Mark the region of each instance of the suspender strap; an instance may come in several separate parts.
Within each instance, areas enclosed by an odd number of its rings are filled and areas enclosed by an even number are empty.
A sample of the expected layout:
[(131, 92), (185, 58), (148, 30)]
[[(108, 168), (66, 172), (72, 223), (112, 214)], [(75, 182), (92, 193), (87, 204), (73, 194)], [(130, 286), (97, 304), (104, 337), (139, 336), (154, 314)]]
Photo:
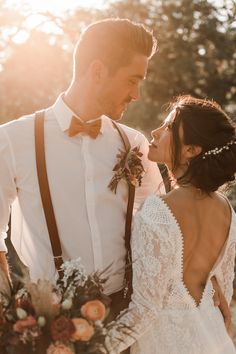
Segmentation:
[(54, 213), (51, 197), (47, 174), (45, 155), (44, 132), (44, 111), (40, 111), (35, 113), (35, 144), (36, 162), (38, 178), (39, 185), (41, 197), (42, 202), (49, 235), (53, 254), (54, 258), (54, 263), (60, 277), (63, 275), (59, 267), (63, 264), (61, 245)]
[[(124, 294), (125, 298), (126, 296), (130, 297), (132, 293), (132, 264), (131, 241), (131, 231), (132, 219), (133, 209), (135, 194), (135, 187), (130, 183), (128, 183), (128, 200), (126, 217), (125, 232), (125, 237), (126, 257), (125, 280), (125, 285)], [(129, 140), (126, 134), (122, 128), (116, 122), (112, 121), (113, 125), (118, 131), (120, 136), (123, 141), (126, 151), (130, 151), (131, 147)]]

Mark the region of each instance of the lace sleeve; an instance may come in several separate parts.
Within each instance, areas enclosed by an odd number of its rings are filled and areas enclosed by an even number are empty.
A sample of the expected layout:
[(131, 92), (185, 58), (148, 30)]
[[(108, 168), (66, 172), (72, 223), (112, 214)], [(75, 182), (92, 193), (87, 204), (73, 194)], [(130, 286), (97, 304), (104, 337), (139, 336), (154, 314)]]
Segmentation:
[(158, 311), (163, 307), (167, 286), (173, 270), (173, 259), (175, 252), (175, 247), (171, 233), (168, 233), (168, 225), (160, 223), (152, 214), (149, 219), (144, 216), (143, 209), (136, 214), (132, 239), (133, 273), (133, 293), (131, 302), (128, 309), (121, 314), (116, 322), (116, 326), (108, 333), (107, 342), (109, 353), (115, 354), (119, 353), (131, 345), (152, 325), (152, 321), (158, 317)]
[[(216, 270), (216, 277), (228, 304), (229, 305), (232, 299), (233, 291), (233, 282), (235, 274), (234, 271), (235, 258), (236, 240), (232, 240), (227, 248), (227, 249), (225, 253), (224, 258), (220, 265)], [(235, 231), (236, 233), (236, 228)]]

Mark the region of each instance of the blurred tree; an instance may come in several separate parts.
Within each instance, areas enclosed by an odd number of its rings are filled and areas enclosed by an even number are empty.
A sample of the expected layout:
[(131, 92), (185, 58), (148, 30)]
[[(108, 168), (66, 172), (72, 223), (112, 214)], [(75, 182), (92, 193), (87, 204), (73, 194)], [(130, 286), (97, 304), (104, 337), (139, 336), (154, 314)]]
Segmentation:
[(0, 98), (1, 114), (3, 120), (16, 118), (22, 115), (31, 113), (40, 108), (46, 107), (52, 103), (57, 95), (65, 89), (70, 77), (72, 71), (71, 62), (71, 56), (63, 50), (58, 44), (54, 43), (53, 36), (50, 39), (48, 34), (37, 31), (32, 31), (31, 35), (27, 41), (20, 45), (16, 44), (12, 45), (12, 56), (8, 59), (4, 65), (4, 69), (0, 74)]
[(0, 0), (0, 10), (1, 8), (0, 17), (0, 52), (1, 58), (3, 55), (3, 53), (6, 58), (7, 56), (7, 50), (6, 52), (7, 47), (10, 42), (12, 36), (16, 35), (20, 28), (22, 21), (24, 18), (23, 14), (20, 13), (16, 11), (12, 8), (8, 8), (6, 5), (6, 1), (4, 0)]
[[(38, 109), (48, 106), (54, 102), (57, 95), (67, 88), (70, 82), (72, 74), (72, 56), (74, 44), (77, 40), (82, 29), (89, 23), (98, 17), (92, 16), (91, 11), (80, 9), (72, 13), (68, 12), (60, 18), (48, 12), (36, 15), (39, 21), (38, 25), (33, 28), (27, 27), (27, 18), (35, 14), (24, 13), (15, 17), (15, 11), (6, 7), (6, 17), (5, 22), (0, 22), (0, 31), (3, 35), (3, 42), (0, 51), (2, 50), (0, 57), (0, 124), (23, 115), (31, 113)], [(13, 18), (18, 21), (16, 25), (10, 20)], [(50, 25), (53, 31), (49, 33), (47, 28)]]
[(157, 124), (157, 120), (162, 117), (163, 106), (176, 95), (187, 93), (200, 97), (206, 97), (215, 99), (225, 108), (235, 114), (236, 110), (235, 102), (236, 94), (236, 77), (234, 72), (236, 65), (236, 24), (235, 20), (236, 6), (235, 1), (228, 1), (220, 8), (206, 0), (194, 0), (190, 2), (186, 0), (146, 0), (140, 1), (136, 0), (116, 1), (108, 13), (112, 15), (124, 16), (140, 21), (153, 29), (158, 41), (159, 50), (150, 63), (149, 72), (143, 90), (143, 100), (133, 106), (129, 111), (126, 118), (127, 123), (137, 125), (144, 130), (150, 130)]

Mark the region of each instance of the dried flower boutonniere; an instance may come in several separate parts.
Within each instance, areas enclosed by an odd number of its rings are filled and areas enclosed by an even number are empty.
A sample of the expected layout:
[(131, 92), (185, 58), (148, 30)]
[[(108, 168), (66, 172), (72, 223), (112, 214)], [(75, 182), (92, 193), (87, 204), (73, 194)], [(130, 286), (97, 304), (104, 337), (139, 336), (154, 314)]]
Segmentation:
[(108, 186), (110, 189), (116, 193), (118, 184), (121, 179), (125, 179), (128, 184), (132, 184), (136, 187), (141, 185), (142, 178), (145, 171), (142, 164), (141, 158), (143, 154), (139, 151), (139, 147), (136, 147), (132, 149), (131, 148), (125, 151), (119, 149), (120, 153), (116, 155), (119, 161), (112, 170), (116, 172), (115, 173), (110, 182)]

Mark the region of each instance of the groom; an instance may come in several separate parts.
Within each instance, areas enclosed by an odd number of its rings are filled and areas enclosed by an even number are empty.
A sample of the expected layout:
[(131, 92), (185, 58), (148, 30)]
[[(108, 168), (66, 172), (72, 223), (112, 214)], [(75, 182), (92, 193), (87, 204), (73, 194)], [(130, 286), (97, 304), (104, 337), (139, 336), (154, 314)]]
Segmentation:
[[(32, 280), (45, 277), (53, 279), (57, 273), (56, 267), (61, 261), (60, 256), (54, 255), (53, 248), (59, 247), (62, 252), (62, 260), (66, 260), (80, 257), (88, 272), (106, 269), (108, 278), (104, 291), (113, 298), (113, 307), (122, 304), (126, 255), (125, 236), (126, 213), (128, 200), (128, 185), (126, 180), (122, 179), (118, 182), (116, 193), (108, 187), (114, 175), (113, 167), (118, 163), (117, 154), (125, 150), (124, 143), (119, 131), (121, 129), (132, 149), (138, 147), (142, 154), (142, 164), (145, 172), (140, 185), (135, 189), (134, 210), (138, 208), (146, 196), (152, 193), (164, 193), (164, 187), (158, 167), (147, 159), (148, 143), (146, 139), (140, 132), (123, 125), (113, 125), (113, 121), (118, 121), (127, 109), (130, 102), (138, 100), (140, 93), (140, 85), (146, 75), (149, 60), (156, 51), (156, 41), (151, 32), (142, 25), (134, 23), (126, 19), (106, 19), (92, 24), (84, 31), (77, 44), (74, 52), (73, 75), (69, 88), (59, 96), (53, 105), (40, 114), (43, 119), (44, 137), (45, 141), (40, 143), (45, 148), (46, 172), (53, 209), (43, 209), (46, 190), (45, 183), (40, 187), (38, 172), (42, 175), (43, 167), (39, 167), (35, 152), (35, 114), (23, 117), (0, 127), (0, 257), (2, 268), (8, 271), (5, 254), (7, 250), (4, 241), (10, 208), (12, 209), (11, 228), (11, 236), (12, 242), (21, 260), (29, 269)], [(58, 239), (50, 241), (50, 229), (53, 224), (57, 230)], [(47, 220), (51, 211), (55, 216), (55, 220)], [(120, 312), (118, 307), (114, 312)]]
[[(113, 298), (114, 312), (119, 312), (122, 303), (126, 253), (125, 236), (126, 213), (128, 200), (128, 185), (124, 179), (118, 180), (116, 193), (108, 187), (114, 175), (113, 167), (118, 163), (117, 154), (125, 149), (123, 140), (118, 129), (121, 129), (132, 148), (138, 147), (142, 153), (142, 163), (145, 172), (140, 185), (135, 190), (134, 209), (135, 211), (149, 193), (164, 193), (162, 178), (156, 165), (147, 159), (148, 142), (140, 132), (123, 125), (113, 125), (113, 121), (119, 120), (128, 107), (129, 103), (139, 99), (140, 84), (146, 76), (148, 61), (156, 51), (156, 42), (152, 34), (140, 24), (136, 24), (126, 19), (108, 19), (91, 24), (84, 32), (77, 43), (74, 53), (73, 77), (69, 88), (59, 96), (54, 104), (39, 114), (44, 130), (44, 140), (38, 143), (45, 152), (45, 161), (41, 155), (40, 159), (45, 163), (46, 171), (39, 164), (35, 152), (35, 114), (23, 117), (0, 127), (0, 262), (3, 269), (8, 273), (8, 267), (5, 255), (7, 251), (4, 241), (10, 210), (12, 210), (11, 240), (20, 258), (29, 269), (32, 280), (45, 277), (53, 279), (57, 273), (56, 269), (61, 261), (80, 257), (88, 272), (107, 268), (108, 281), (104, 291)], [(56, 217), (50, 220), (47, 207), (43, 207), (45, 198), (51, 200), (50, 213)], [(56, 241), (51, 239), (50, 230), (53, 224), (57, 230)], [(43, 174), (44, 182), (40, 186), (40, 174)], [(56, 253), (54, 248), (62, 252), (62, 257)], [(48, 183), (48, 195), (46, 185), (45, 178)]]

